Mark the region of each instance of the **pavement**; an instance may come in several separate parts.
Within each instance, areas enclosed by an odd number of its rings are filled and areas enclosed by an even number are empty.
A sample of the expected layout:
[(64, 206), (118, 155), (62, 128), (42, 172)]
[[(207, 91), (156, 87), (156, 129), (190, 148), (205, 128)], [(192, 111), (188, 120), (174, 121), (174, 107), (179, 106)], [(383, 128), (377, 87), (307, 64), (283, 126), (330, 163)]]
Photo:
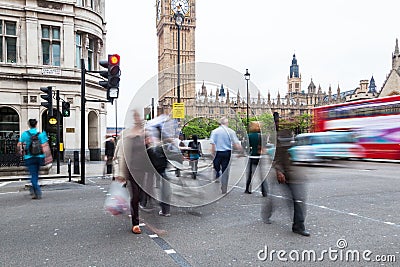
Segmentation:
[[(66, 163), (60, 163), (60, 172), (61, 173), (57, 174), (57, 165), (53, 162), (48, 174), (40, 174), (39, 178), (41, 186), (45, 186), (51, 184), (58, 184), (62, 182), (81, 182), (81, 176), (80, 174), (81, 170), (81, 163), (79, 166), (79, 173), (74, 175), (74, 167), (72, 163), (71, 168), (71, 178), (69, 177), (68, 164)], [(95, 178), (103, 177), (105, 172), (105, 161), (85, 161), (85, 178)], [(29, 180), (31, 175), (27, 174), (28, 175), (6, 176), (0, 176), (0, 182)], [(183, 164), (173, 161), (171, 166), (169, 167), (168, 171), (172, 172), (175, 171), (175, 167), (179, 168), (183, 171), (190, 171), (189, 163), (186, 160)], [(205, 159), (199, 161), (198, 169), (208, 167), (211, 163), (211, 159)], [(104, 178), (109, 178), (112, 176), (109, 175)]]

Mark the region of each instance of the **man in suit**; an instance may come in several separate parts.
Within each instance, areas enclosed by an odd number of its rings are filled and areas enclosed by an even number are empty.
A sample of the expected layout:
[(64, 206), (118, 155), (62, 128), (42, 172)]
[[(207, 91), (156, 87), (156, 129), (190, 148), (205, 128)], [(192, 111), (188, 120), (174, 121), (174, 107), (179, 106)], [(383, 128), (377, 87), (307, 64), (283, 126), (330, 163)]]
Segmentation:
[(105, 147), (106, 165), (106, 173), (108, 174), (112, 174), (112, 165), (114, 156), (115, 146), (115, 141), (113, 137), (111, 137), (107, 139), (105, 143)]
[[(289, 149), (291, 147), (292, 135), (291, 131), (286, 129), (279, 129), (279, 114), (274, 111), (274, 119), (277, 135), (277, 141), (276, 150), (272, 166), (276, 172), (276, 178), (279, 185), (274, 186), (275, 188), (283, 190), (286, 198), (293, 209), (294, 214), (293, 217), (292, 231), (303, 236), (310, 236), (310, 233), (305, 229), (306, 205), (305, 206), (306, 194), (305, 180), (304, 173), (303, 175), (298, 168), (294, 167), (290, 158)], [(273, 208), (271, 198), (271, 196), (268, 196), (268, 201), (264, 208), (262, 216), (265, 223), (271, 223), (269, 219), (271, 217)]]

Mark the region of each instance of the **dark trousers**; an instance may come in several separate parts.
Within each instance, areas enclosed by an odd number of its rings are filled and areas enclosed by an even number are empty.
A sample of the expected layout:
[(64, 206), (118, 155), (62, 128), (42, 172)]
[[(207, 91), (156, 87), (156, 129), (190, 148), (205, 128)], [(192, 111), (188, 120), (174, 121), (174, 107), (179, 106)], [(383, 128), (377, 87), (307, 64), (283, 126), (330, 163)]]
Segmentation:
[[(140, 187), (130, 172), (127, 173), (129, 173), (127, 181), (127, 188), (129, 192), (130, 196), (130, 206), (131, 212), (132, 224), (133, 226), (138, 225), (139, 225), (139, 202), (141, 191)], [(144, 177), (145, 173), (145, 172), (135, 170), (133, 175), (137, 177)]]
[[(271, 175), (271, 171), (269, 174), (268, 181), (271, 187), (271, 194), (283, 195), (285, 200), (286, 201), (290, 211), (293, 211), (293, 219), (292, 230), (296, 230), (301, 231), (306, 229), (304, 224), (306, 215), (306, 207), (305, 203), (306, 197), (306, 187), (304, 183), (292, 183), (278, 184), (277, 180), (275, 175)], [(269, 220), (279, 201), (275, 196), (269, 194), (262, 206), (262, 212), (261, 210), (262, 219), (265, 221)]]
[(111, 174), (113, 173), (112, 169), (113, 167), (112, 163), (113, 165), (113, 157), (111, 156), (107, 156), (106, 165), (106, 172), (107, 174)]
[(162, 213), (165, 214), (170, 213), (170, 203), (169, 205), (171, 198), (171, 190), (169, 178), (166, 173), (164, 168), (161, 170), (157, 170), (159, 177), (157, 177), (157, 179), (161, 179), (161, 199), (160, 204)]
[[(231, 156), (231, 151), (217, 151), (215, 157), (213, 161), (213, 165), (216, 172), (216, 178), (218, 178), (221, 176), (221, 188), (223, 193), (226, 193), (229, 177), (229, 164)], [(220, 173), (220, 171), (222, 171), (222, 176)]]
[(301, 231), (305, 230), (305, 228), (304, 223), (306, 214), (305, 195), (305, 191), (304, 184), (300, 183), (296, 184), (297, 183), (288, 183), (286, 184), (290, 192), (290, 196), (292, 197), (294, 213), (293, 221), (292, 230), (296, 230)]
[(255, 170), (257, 167), (259, 163), (259, 159), (257, 158), (250, 158), (248, 162), (248, 168), (246, 184), (246, 191), (250, 191), (250, 186), (253, 174), (254, 174)]

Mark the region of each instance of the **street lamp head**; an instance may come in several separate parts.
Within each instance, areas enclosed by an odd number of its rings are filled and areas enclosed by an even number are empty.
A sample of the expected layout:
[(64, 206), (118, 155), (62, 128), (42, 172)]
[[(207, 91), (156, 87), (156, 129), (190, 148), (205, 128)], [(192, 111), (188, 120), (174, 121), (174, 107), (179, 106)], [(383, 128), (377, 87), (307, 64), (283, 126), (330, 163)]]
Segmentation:
[(174, 17), (176, 25), (180, 28), (182, 25), (184, 21), (184, 15), (181, 11), (179, 5), (176, 13), (175, 11)]
[(249, 74), (248, 69), (246, 69), (246, 73), (244, 74), (245, 78), (245, 80), (250, 80), (250, 72)]

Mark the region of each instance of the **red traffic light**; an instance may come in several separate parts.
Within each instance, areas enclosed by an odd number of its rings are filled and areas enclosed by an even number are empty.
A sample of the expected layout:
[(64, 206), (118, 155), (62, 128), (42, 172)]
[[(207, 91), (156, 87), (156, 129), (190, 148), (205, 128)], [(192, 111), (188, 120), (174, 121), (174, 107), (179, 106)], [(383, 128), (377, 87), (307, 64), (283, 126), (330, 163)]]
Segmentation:
[(109, 55), (109, 56), (108, 60), (109, 64), (116, 65), (118, 65), (120, 60), (120, 56), (117, 54), (112, 54), (114, 55)]

